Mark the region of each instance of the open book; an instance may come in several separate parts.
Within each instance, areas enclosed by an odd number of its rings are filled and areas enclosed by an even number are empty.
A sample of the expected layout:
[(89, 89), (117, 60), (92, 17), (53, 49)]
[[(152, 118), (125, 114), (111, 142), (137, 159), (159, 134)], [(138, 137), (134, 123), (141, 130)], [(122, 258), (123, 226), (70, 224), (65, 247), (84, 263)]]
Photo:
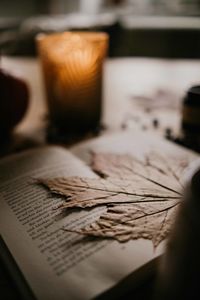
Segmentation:
[(155, 149), (167, 155), (175, 153), (189, 157), (191, 161), (197, 158), (196, 154), (150, 135), (139, 132), (127, 132), (102, 137), (73, 147), (69, 151), (60, 147), (53, 147), (49, 146), (29, 151), (1, 160), (0, 165), (0, 211), (1, 255), (5, 263), (10, 270), (25, 299), (37, 299), (41, 300), (50, 299), (65, 300), (63, 299), (81, 300), (107, 296), (111, 299), (117, 293), (111, 291), (117, 291), (118, 298), (124, 287), (128, 288), (126, 277), (131, 277), (130, 284), (132, 288), (137, 285), (155, 270), (155, 261), (163, 251), (163, 242), (155, 250), (152, 241), (145, 239), (132, 240), (124, 243), (108, 239), (88, 239), (76, 233), (64, 231), (63, 228), (67, 226), (76, 229), (82, 227), (98, 218), (104, 208), (100, 207), (93, 209), (80, 210), (76, 209), (61, 212), (54, 207), (64, 200), (60, 197), (54, 196), (47, 190), (34, 182), (36, 178), (44, 178), (76, 176), (94, 178), (99, 176), (93, 172), (89, 166), (91, 151), (99, 152), (128, 153), (138, 158)]

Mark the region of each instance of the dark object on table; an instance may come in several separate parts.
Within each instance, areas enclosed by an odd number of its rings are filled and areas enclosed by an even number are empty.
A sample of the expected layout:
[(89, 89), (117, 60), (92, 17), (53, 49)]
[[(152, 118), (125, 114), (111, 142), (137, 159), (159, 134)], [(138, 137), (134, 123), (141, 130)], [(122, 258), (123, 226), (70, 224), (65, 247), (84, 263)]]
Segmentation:
[(186, 95), (183, 101), (182, 116), (182, 128), (185, 144), (194, 149), (200, 150), (200, 86), (193, 86), (188, 90)]
[[(200, 262), (200, 222), (199, 218), (200, 210), (200, 169), (194, 173), (191, 169), (187, 177), (189, 178), (187, 185), (185, 189), (184, 198), (179, 207), (178, 213), (176, 217), (176, 221), (172, 230), (167, 247), (166, 253), (161, 260), (160, 271), (158, 275), (158, 290), (157, 299), (167, 300), (168, 299), (174, 300), (181, 299), (197, 299), (199, 294)], [(199, 166), (199, 162), (195, 162), (195, 166)], [(190, 173), (194, 174), (192, 177)]]
[(166, 128), (165, 131), (165, 138), (169, 140), (172, 140), (172, 129), (170, 128)]
[(27, 110), (29, 101), (29, 90), (26, 82), (22, 79), (13, 75), (12, 75), (1, 69), (0, 70), (0, 139), (6, 138), (11, 132), (16, 125), (21, 121), (25, 114)]
[(156, 128), (160, 127), (159, 126), (159, 120), (157, 119), (153, 119), (152, 124), (153, 122), (153, 127)]

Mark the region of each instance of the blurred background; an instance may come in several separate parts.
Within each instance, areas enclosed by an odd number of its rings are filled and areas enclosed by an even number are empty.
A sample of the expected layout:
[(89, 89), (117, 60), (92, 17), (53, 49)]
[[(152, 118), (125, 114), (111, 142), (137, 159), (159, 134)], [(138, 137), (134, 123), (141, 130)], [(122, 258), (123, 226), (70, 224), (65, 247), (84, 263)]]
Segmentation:
[(67, 30), (90, 30), (99, 31), (103, 30), (109, 33), (110, 37), (110, 47), (109, 54), (111, 57), (128, 56), (136, 56), (182, 58), (200, 58), (200, 0), (41, 0), (0, 0), (0, 49), (2, 54), (34, 56), (36, 53), (34, 40), (37, 33), (42, 32), (57, 32)]

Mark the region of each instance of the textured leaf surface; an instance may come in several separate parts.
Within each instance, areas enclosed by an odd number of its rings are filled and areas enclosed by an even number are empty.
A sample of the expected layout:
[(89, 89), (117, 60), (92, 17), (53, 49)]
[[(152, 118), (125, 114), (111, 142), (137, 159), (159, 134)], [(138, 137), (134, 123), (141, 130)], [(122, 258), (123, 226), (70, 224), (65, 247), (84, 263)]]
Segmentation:
[(122, 155), (103, 153), (94, 153), (93, 157), (92, 166), (93, 170), (101, 176), (107, 177), (108, 176), (126, 179), (126, 178), (136, 180), (143, 180), (144, 185), (146, 185), (146, 182), (154, 182), (157, 186), (159, 185), (164, 188), (178, 192), (181, 190), (182, 186), (180, 181), (180, 177), (183, 171), (188, 164), (188, 160), (182, 158), (177, 161), (177, 157), (175, 158), (170, 158), (162, 156), (158, 153), (152, 152), (141, 161), (129, 155)]
[(157, 153), (152, 153), (147, 156), (141, 161), (129, 155), (121, 155), (109, 153), (94, 153), (92, 160), (92, 169), (103, 178), (91, 178), (73, 177), (46, 179), (39, 179), (39, 182), (49, 188), (51, 192), (64, 196), (65, 200), (61, 206), (62, 209), (75, 207), (84, 208), (93, 207), (101, 205), (107, 206), (107, 211), (101, 215), (99, 219), (85, 227), (78, 230), (72, 230), (83, 235), (89, 235), (104, 238), (112, 238), (121, 242), (125, 242), (131, 239), (136, 239), (143, 238), (152, 240), (155, 247), (167, 236), (174, 218), (179, 202), (182, 186), (180, 178), (182, 173), (189, 161), (185, 158), (169, 157), (167, 158)]
[(92, 207), (105, 204), (118, 203), (125, 203), (129, 202), (133, 203), (144, 202), (152, 202), (160, 200), (165, 201), (172, 198), (176, 199), (179, 198), (178, 193), (161, 187), (150, 181), (144, 184), (143, 180), (134, 179), (135, 181), (131, 180), (112, 178), (106, 180), (101, 178), (97, 179), (74, 177), (65, 178), (43, 179), (39, 180), (53, 192), (61, 195), (66, 197), (66, 201), (62, 206), (63, 208), (82, 207), (80, 208)]
[(147, 204), (143, 203), (131, 205), (131, 204), (120, 205), (116, 205), (112, 207), (108, 208), (107, 212), (102, 215), (95, 223), (91, 224), (86, 227), (81, 229), (77, 233), (106, 238), (114, 238), (121, 242), (125, 242), (131, 239), (137, 239), (142, 238), (151, 240), (156, 248), (160, 242), (165, 239), (169, 231), (177, 209), (179, 202), (177, 201), (164, 201), (166, 202), (160, 201), (152, 202)]

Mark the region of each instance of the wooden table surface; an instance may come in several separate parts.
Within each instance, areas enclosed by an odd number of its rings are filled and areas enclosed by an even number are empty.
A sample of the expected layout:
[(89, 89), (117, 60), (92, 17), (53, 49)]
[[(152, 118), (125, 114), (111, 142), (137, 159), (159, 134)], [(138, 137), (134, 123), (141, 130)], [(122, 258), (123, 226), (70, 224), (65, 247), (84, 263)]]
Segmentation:
[[(103, 109), (102, 122), (106, 127), (106, 131), (126, 130), (128, 128), (141, 128), (142, 130), (153, 131), (159, 135), (164, 135), (166, 129), (170, 127), (173, 130), (174, 134), (178, 134), (180, 130), (180, 110), (183, 97), (188, 88), (193, 85), (200, 84), (200, 60), (169, 60), (137, 58), (123, 58), (121, 59), (111, 59), (106, 61), (104, 71)], [(25, 148), (41, 145), (45, 144), (47, 107), (46, 106), (41, 72), (39, 63), (37, 59), (3, 57), (1, 61), (1, 67), (18, 74), (22, 77), (29, 83), (31, 94), (29, 109), (23, 121), (16, 127), (12, 142), (9, 145), (2, 154), (7, 155), (14, 151), (20, 151)], [(0, 264), (0, 299), (20, 299), (14, 287), (2, 266)], [(133, 299), (147, 299), (147, 293), (149, 300), (152, 289), (152, 282), (145, 284), (146, 288), (140, 289)], [(155, 127), (155, 118), (159, 123)]]

